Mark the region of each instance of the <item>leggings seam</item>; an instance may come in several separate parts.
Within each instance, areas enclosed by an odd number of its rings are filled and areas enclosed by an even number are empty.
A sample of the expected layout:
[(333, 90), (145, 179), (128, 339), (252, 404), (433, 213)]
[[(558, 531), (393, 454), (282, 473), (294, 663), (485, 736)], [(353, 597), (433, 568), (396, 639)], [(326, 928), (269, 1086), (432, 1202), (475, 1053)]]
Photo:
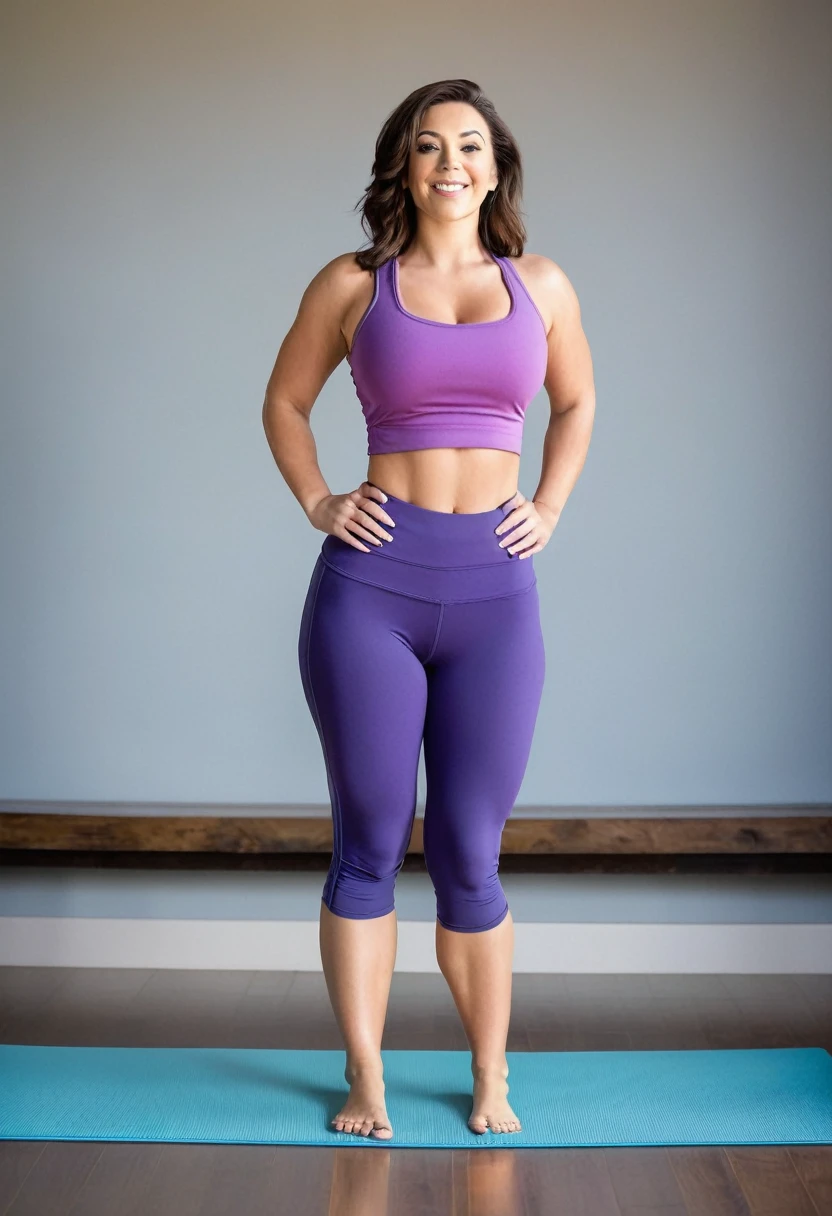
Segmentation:
[[(388, 549), (378, 548), (370, 551), (383, 559), (397, 562), (401, 565), (410, 565), (431, 570), (448, 570), (455, 571), (471, 569), (484, 569), (493, 566), (500, 566), (505, 565), (505, 560), (499, 559), (490, 562), (474, 563), (462, 563), (458, 565), (438, 565), (431, 563), (419, 562), (397, 557), (391, 553)], [(513, 559), (515, 555), (509, 554), (503, 549), (504, 558)]]
[[(337, 574), (376, 587), (394, 594), (436, 604), (450, 604), (476, 602), (527, 594), (537, 585), (537, 574), (529, 586), (518, 591), (514, 590), (496, 595), (490, 595), (459, 599), (452, 598), (446, 599), (424, 596), (417, 593), (400, 591), (377, 581), (362, 577), (351, 572), (349, 573), (332, 564), (324, 555), (320, 554), (321, 559), (327, 567)], [(472, 567), (460, 567), (457, 569), (467, 569)], [(444, 568), (430, 567), (435, 570)]]
[(425, 664), (430, 661), (436, 649), (440, 633), (444, 612), (445, 602), (440, 602), (440, 609), (433, 642), (427, 655), (423, 661)]
[[(330, 877), (334, 878), (340, 871), (342, 846), (340, 799), (335, 781), (330, 767), (322, 724), (312, 682), (310, 666), (311, 637), (318, 597), (322, 582), (324, 570), (320, 570), (310, 611), (306, 642), (305, 661), (307, 681), (313, 705), (315, 724), (320, 738), (326, 771), (331, 789), (333, 806), (333, 825), (334, 833), (332, 866), (325, 882), (325, 889), (329, 887)], [(327, 898), (331, 901), (333, 892), (329, 889)]]

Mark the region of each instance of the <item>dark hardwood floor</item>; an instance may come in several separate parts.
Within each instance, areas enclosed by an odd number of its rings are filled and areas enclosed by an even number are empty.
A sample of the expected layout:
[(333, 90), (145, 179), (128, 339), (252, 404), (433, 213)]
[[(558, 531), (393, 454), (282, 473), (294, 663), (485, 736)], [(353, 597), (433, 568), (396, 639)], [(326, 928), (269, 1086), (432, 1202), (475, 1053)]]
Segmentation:
[[(0, 1141), (0, 1215), (5, 1216), (245, 1216), (250, 1213), (326, 1216), (539, 1216), (832, 1216), (832, 1147), (596, 1149), (436, 1150), (351, 1149), (347, 1134), (341, 1147)], [(0, 1042), (73, 1045), (294, 1047), (342, 1049), (322, 973), (166, 971), (0, 967)], [(509, 1050), (628, 1050), (816, 1046), (832, 1051), (832, 976), (515, 975)], [(382, 1048), (467, 1049), (464, 1034), (443, 977), (396, 972)], [(528, 1117), (521, 1092), (509, 1091), (520, 1118)]]

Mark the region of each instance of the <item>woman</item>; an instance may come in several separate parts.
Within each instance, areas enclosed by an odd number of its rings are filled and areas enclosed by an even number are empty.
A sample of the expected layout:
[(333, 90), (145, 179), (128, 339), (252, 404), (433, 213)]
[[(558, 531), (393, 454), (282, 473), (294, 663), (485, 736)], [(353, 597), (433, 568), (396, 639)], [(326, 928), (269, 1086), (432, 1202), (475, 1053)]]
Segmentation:
[[(385, 1107), (381, 1041), (398, 940), (393, 888), (412, 833), (420, 749), (423, 742), (427, 785), (423, 856), (437, 896), (436, 955), (460, 1015), (472, 1053), (473, 1105), (468, 1124), (475, 1133), (519, 1131), (521, 1124), (508, 1102), (506, 1045), (511, 999), (513, 924), (498, 876), (500, 840), (526, 768), (543, 686), (545, 658), (533, 557), (546, 546), (584, 463), (595, 413), (592, 365), (575, 292), (561, 269), (546, 257), (522, 253), (526, 234), (518, 212), (522, 180), (520, 152), (505, 124), (474, 82), (453, 79), (419, 88), (403, 101), (382, 126), (362, 216), (374, 242), (369, 250), (337, 256), (309, 283), (269, 380), (263, 414), (268, 441), (280, 471), (314, 527), (326, 534), (309, 585), (297, 643), (301, 680), (323, 749), (333, 818), (333, 855), (322, 896), (320, 938), (326, 984), (346, 1047), (347, 1102), (331, 1124), (338, 1130), (387, 1140), (394, 1134)], [(331, 493), (319, 469), (308, 415), (325, 381), (346, 356), (368, 426), (368, 479), (350, 493)], [(524, 410), (542, 386), (552, 405), (538, 489), (530, 500), (517, 489)]]

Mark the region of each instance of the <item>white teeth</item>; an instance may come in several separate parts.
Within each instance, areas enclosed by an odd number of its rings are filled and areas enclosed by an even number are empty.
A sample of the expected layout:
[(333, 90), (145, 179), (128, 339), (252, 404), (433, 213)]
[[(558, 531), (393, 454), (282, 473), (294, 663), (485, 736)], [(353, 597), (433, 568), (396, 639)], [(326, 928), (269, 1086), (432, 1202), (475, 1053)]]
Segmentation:
[(451, 186), (438, 184), (434, 184), (433, 188), (441, 192), (448, 193), (452, 193), (460, 191), (465, 188), (463, 184), (459, 184)]

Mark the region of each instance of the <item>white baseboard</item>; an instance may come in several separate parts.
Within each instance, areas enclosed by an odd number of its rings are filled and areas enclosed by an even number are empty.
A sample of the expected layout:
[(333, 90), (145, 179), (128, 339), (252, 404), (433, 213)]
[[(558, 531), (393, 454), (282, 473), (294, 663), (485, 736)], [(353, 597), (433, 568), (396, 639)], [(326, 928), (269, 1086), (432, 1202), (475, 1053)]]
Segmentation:
[[(728, 924), (672, 924), (515, 923), (514, 971), (543, 973), (782, 974), (832, 974), (832, 923)], [(0, 966), (32, 966), (321, 971), (318, 921), (170, 920), (67, 917), (1, 917), (0, 922)], [(435, 952), (435, 922), (399, 921), (396, 971), (438, 973)]]

